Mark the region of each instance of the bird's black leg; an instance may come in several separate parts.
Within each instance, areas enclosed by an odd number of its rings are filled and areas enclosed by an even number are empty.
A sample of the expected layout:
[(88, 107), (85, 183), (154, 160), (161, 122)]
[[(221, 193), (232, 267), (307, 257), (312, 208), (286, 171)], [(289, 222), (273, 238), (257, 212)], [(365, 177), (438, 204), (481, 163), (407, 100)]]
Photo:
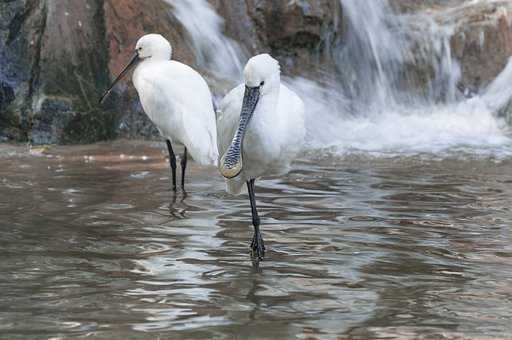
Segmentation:
[(172, 181), (172, 187), (175, 192), (176, 190), (176, 159), (170, 140), (166, 140), (166, 142), (169, 154), (169, 160), (171, 169)]
[(265, 248), (262, 236), (260, 230), (260, 218), (259, 218), (256, 206), (254, 187), (255, 179), (250, 179), (252, 180), (247, 181), (247, 185), (251, 207), (252, 217), (252, 221), (254, 228), (254, 234), (253, 239), (251, 245), (251, 252), (253, 257), (257, 260), (262, 260), (265, 254)]
[(181, 185), (183, 190), (185, 190), (185, 175), (187, 164), (187, 149), (185, 146), (184, 151), (184, 152), (180, 162), (181, 164), (182, 173), (181, 174)]

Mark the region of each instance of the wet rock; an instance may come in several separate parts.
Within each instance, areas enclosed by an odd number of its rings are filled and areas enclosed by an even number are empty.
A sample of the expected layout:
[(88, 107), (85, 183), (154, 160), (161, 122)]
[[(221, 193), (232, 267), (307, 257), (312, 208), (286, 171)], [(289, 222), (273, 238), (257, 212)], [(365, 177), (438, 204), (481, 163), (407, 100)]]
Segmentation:
[(212, 2), (222, 16), (227, 19), (226, 24), (228, 35), (241, 42), (249, 51), (250, 55), (267, 52), (279, 59), (284, 72), (288, 74), (305, 74), (321, 65), (332, 65), (332, 60), (327, 52), (341, 32), (341, 6), (339, 1), (321, 0), (286, 1), (274, 0), (248, 0), (235, 3), (227, 0), (212, 0)]
[[(424, 15), (433, 18), (436, 23), (451, 33), (449, 44), (452, 56), (461, 64), (461, 83), (466, 88), (477, 89), (486, 85), (502, 71), (512, 53), (512, 4), (509, 0), (487, 1), (440, 0), (391, 0), (391, 4), (398, 12)], [(417, 70), (424, 73), (424, 65), (417, 63)]]
[(0, 80), (0, 112), (2, 112), (6, 111), (10, 104), (14, 101), (15, 97), (13, 88), (8, 84), (5, 82), (1, 82)]
[(495, 2), (482, 2), (457, 8), (453, 13), (448, 13), (449, 18), (445, 19), (453, 22), (455, 26), (455, 32), (451, 40), (453, 55), (460, 61), (462, 72), (462, 81), (467, 87), (479, 88), (486, 85), (502, 71), (512, 53), (512, 1), (497, 1)]
[(73, 0), (48, 1), (30, 0), (14, 0), (4, 4), (0, 12), (5, 18), (6, 25), (1, 28), (0, 43), (4, 47), (0, 60), (3, 66), (1, 74), (2, 82), (13, 89), (15, 97), (7, 107), (2, 106), (2, 117), (11, 117), (10, 122), (17, 122), (17, 126), (12, 126), (6, 130), (18, 130), (13, 139), (31, 140), (36, 143), (59, 142), (63, 141), (61, 135), (70, 116), (92, 112), (98, 110), (97, 100), (99, 88), (103, 88), (108, 84), (107, 55), (104, 30), (102, 1), (94, 0), (77, 1)]
[(226, 35), (238, 42), (247, 49), (247, 54), (252, 55), (264, 52), (269, 52), (261, 36), (261, 32), (258, 32), (259, 28), (256, 24), (252, 17), (253, 11), (248, 1), (213, 0), (209, 0), (219, 14), (225, 19)]
[(53, 144), (62, 142), (65, 128), (73, 118), (74, 114), (71, 102), (67, 102), (62, 99), (55, 99), (50, 98), (44, 99), (40, 108), (32, 118), (31, 143), (36, 144)]
[(17, 125), (17, 118), (9, 109), (10, 104), (14, 101), (15, 97), (13, 88), (8, 84), (4, 82), (0, 82), (0, 142), (5, 142), (11, 139), (15, 139), (15, 132), (11, 131), (13, 127)]
[(42, 25), (44, 9), (44, 4), (36, 0), (15, 0), (0, 3), (0, 81), (2, 89), (0, 109), (0, 135), (2, 139), (16, 140), (20, 141), (27, 139), (30, 126), (31, 101), (35, 80), (34, 67), (37, 63), (37, 55), (36, 51), (42, 34)]

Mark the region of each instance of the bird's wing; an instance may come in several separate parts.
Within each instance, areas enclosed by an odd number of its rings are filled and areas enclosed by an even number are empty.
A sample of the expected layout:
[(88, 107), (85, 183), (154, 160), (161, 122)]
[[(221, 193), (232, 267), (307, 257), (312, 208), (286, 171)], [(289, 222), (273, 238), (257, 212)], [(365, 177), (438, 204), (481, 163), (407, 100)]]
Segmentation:
[(231, 90), (222, 100), (219, 105), (217, 121), (218, 145), (219, 152), (221, 157), (226, 152), (231, 143), (238, 126), (244, 91), (244, 85), (242, 84)]
[(198, 72), (188, 66), (174, 61), (166, 63), (166, 67), (161, 69), (159, 77), (165, 78), (165, 80), (158, 83), (166, 85), (161, 92), (165, 93), (169, 104), (175, 106), (178, 117), (178, 123), (179, 137), (189, 151), (194, 160), (202, 164), (217, 164), (218, 155), (217, 142), (217, 135), (215, 115), (211, 93), (206, 82)]
[(192, 113), (184, 111), (182, 116), (183, 122), (183, 126), (185, 131), (184, 142), (192, 156), (198, 163), (205, 165), (216, 165), (219, 157), (217, 146), (217, 133), (216, 128), (215, 115), (212, 107), (210, 110), (198, 111)]

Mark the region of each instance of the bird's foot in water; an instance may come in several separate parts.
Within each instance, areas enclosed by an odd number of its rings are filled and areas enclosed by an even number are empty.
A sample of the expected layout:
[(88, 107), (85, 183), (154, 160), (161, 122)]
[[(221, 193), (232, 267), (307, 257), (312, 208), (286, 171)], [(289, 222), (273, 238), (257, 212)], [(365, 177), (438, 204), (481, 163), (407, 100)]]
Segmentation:
[(265, 253), (265, 248), (263, 239), (261, 235), (261, 233), (255, 233), (252, 240), (251, 245), (251, 257), (255, 260), (260, 261), (258, 260), (263, 260)]

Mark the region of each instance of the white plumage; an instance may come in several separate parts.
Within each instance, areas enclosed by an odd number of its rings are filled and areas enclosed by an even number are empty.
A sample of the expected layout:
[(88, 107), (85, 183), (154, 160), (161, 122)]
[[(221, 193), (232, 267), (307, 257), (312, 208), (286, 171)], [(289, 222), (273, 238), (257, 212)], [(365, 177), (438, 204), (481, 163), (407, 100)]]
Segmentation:
[(171, 47), (168, 41), (159, 34), (148, 34), (139, 39), (136, 46), (141, 61), (134, 71), (133, 82), (138, 92), (143, 109), (158, 129), (163, 137), (173, 142), (180, 142), (185, 146), (194, 160), (203, 165), (216, 165), (218, 157), (216, 126), (211, 94), (207, 84), (200, 74), (190, 67), (179, 62), (170, 60), (172, 51)]
[(219, 106), (217, 123), (218, 137), (218, 148), (221, 155), (227, 151), (231, 143), (239, 122), (245, 86), (257, 86), (264, 80), (259, 100), (248, 126), (243, 144), (243, 169), (237, 177), (226, 179), (228, 193), (239, 194), (248, 180), (271, 175), (280, 175), (289, 171), (290, 165), (302, 148), (305, 136), (305, 115), (303, 102), (295, 93), (280, 82), (280, 70), (277, 61), (267, 54), (262, 54), (249, 59), (244, 71), (245, 83), (238, 86), (232, 90), (224, 97)]
[(264, 258), (265, 250), (263, 238), (260, 231), (260, 219), (256, 208), (255, 187), (255, 180), (263, 176), (278, 175), (288, 172), (290, 165), (302, 148), (305, 136), (305, 115), (303, 102), (296, 94), (280, 83), (280, 70), (278, 62), (266, 53), (254, 57), (249, 60), (244, 70), (245, 84), (240, 85), (227, 94), (220, 104), (217, 123), (218, 135), (218, 147), (222, 155), (219, 166), (221, 174), (226, 177), (227, 191), (233, 194), (239, 194), (244, 186), (248, 188), (254, 231), (254, 235), (251, 244), (252, 255), (259, 261)]

